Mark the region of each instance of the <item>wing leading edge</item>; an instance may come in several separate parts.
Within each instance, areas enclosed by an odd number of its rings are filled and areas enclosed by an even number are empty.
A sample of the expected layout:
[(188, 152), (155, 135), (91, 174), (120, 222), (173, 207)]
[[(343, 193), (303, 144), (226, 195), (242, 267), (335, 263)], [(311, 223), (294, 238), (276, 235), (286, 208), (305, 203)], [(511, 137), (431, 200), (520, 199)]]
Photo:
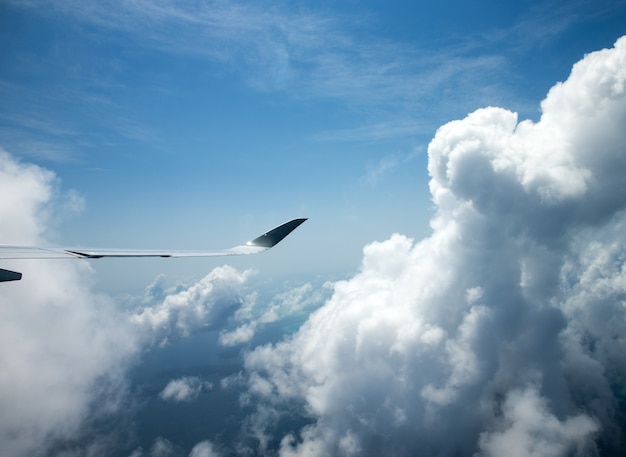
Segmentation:
[[(115, 250), (46, 248), (27, 246), (0, 245), (0, 259), (56, 259), (65, 258), (96, 259), (108, 257), (126, 258), (131, 257), (203, 257), (257, 254), (270, 249), (281, 241), (300, 225), (308, 219), (298, 218), (285, 223), (244, 244), (223, 250), (209, 251), (168, 251), (146, 250)], [(0, 282), (17, 280), (21, 279), (21, 273), (0, 269)]]

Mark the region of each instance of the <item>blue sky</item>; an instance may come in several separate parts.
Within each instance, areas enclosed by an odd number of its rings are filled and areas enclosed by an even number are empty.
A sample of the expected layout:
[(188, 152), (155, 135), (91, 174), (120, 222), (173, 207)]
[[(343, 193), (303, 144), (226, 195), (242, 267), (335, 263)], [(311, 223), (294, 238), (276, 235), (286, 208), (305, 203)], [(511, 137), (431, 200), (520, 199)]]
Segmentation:
[(520, 113), (520, 118), (538, 118), (538, 105), (553, 82), (566, 79), (572, 63), (590, 51), (611, 45), (623, 31), (626, 8), (625, 2), (461, 2), (247, 2), (4, 2), (0, 14), (0, 37), (4, 47), (0, 78), (0, 133), (4, 149), (17, 156), (55, 171), (65, 193), (71, 190), (84, 200), (83, 211), (61, 217), (49, 241), (56, 245), (207, 248), (229, 246), (292, 217), (312, 218), (284, 250), (298, 258), (297, 265), (280, 255), (272, 264), (289, 262), (288, 270), (342, 274), (358, 265), (363, 244), (399, 232), (419, 238), (427, 234), (432, 207), (427, 186), (426, 147), (439, 126), (483, 106), (502, 106)]
[(499, 457), (515, 449), (520, 457), (619, 455), (626, 441), (626, 307), (626, 185), (626, 46), (624, 1), (416, 2), (300, 2), (8, 0), (0, 5), (0, 242), (112, 248), (226, 249), (296, 216), (310, 219), (277, 247), (260, 255), (222, 259), (104, 259), (100, 261), (4, 260), (0, 267), (24, 272), (23, 279), (0, 286), (0, 454), (14, 456), (224, 457), (234, 455), (292, 457), (465, 455)]

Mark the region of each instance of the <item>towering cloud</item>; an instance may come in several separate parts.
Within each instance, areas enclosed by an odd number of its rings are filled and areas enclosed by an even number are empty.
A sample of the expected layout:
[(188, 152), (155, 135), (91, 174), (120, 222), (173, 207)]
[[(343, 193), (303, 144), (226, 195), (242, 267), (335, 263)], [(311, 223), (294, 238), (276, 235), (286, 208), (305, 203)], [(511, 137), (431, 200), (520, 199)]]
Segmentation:
[(626, 374), (626, 251), (624, 240), (626, 225), (626, 38), (621, 39), (611, 48), (590, 54), (574, 66), (568, 80), (553, 87), (543, 102), (541, 120), (518, 122), (516, 114), (500, 108), (484, 108), (440, 128), (429, 146), (430, 190), (438, 211), (431, 222), (432, 235), (419, 243), (400, 235), (366, 246), (360, 272), (352, 279), (336, 283), (333, 296), (309, 318), (297, 334), (275, 345), (257, 348), (246, 357), (250, 391), (278, 411), (298, 403), (311, 424), (281, 437), (280, 456), (369, 455), (503, 455), (503, 450), (522, 456), (594, 455), (599, 451), (610, 454), (624, 448), (624, 408), (619, 403)]

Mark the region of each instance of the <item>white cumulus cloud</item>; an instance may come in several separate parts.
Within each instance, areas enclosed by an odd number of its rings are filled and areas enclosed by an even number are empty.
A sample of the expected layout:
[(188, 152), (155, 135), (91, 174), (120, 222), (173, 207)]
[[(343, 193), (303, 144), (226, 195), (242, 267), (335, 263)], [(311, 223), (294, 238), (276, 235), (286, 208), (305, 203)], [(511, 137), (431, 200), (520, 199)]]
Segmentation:
[[(589, 54), (576, 64), (567, 80), (554, 86), (543, 102), (541, 120), (519, 122), (516, 114), (501, 108), (487, 107), (441, 127), (428, 147), (430, 188), (437, 211), (431, 222), (432, 235), (418, 242), (398, 234), (365, 247), (360, 273), (349, 280), (335, 283), (333, 296), (294, 335), (278, 343), (257, 348), (246, 356), (249, 391), (277, 413), (298, 404), (311, 424), (279, 437), (281, 456), (370, 455), (490, 455), (550, 456), (614, 454), (624, 447), (624, 429), (620, 431), (618, 393), (626, 376), (626, 247), (624, 243), (626, 215), (626, 37), (610, 48)], [(271, 434), (271, 425), (253, 425)]]
[(235, 346), (239, 344), (245, 343), (251, 340), (255, 334), (256, 326), (256, 322), (252, 322), (241, 325), (235, 329), (230, 331), (224, 331), (220, 333), (219, 340), (220, 345), (225, 346)]
[(170, 339), (187, 336), (194, 331), (207, 327), (218, 326), (222, 324), (238, 310), (242, 305), (241, 289), (251, 274), (250, 270), (241, 272), (229, 266), (215, 268), (203, 278), (192, 285), (169, 295), (160, 290), (159, 279), (152, 285), (148, 292), (150, 303), (131, 317), (131, 322), (141, 328), (141, 333), (157, 344), (166, 344)]
[[(77, 434), (96, 399), (106, 399), (106, 408), (113, 408), (123, 393), (124, 373), (129, 358), (137, 352), (138, 344), (130, 325), (120, 315), (108, 297), (90, 292), (91, 272), (87, 264), (83, 262), (20, 260), (3, 262), (2, 267), (21, 271), (24, 276), (20, 282), (3, 283), (0, 295), (0, 428), (0, 454), (10, 456), (33, 455), (37, 452), (45, 453), (46, 445)], [(33, 165), (23, 163), (0, 149), (0, 238), (4, 243), (42, 244), (48, 224), (48, 216), (61, 201), (57, 201), (58, 194), (54, 173)]]
[(584, 414), (566, 418), (562, 422), (548, 411), (546, 400), (540, 397), (536, 389), (530, 387), (523, 391), (511, 391), (502, 408), (503, 420), (505, 429), (501, 431), (481, 434), (480, 441), (480, 447), (484, 456), (495, 457), (505, 455), (518, 457), (577, 455), (591, 455), (593, 448), (588, 439), (589, 434), (597, 431), (598, 426), (596, 422)]

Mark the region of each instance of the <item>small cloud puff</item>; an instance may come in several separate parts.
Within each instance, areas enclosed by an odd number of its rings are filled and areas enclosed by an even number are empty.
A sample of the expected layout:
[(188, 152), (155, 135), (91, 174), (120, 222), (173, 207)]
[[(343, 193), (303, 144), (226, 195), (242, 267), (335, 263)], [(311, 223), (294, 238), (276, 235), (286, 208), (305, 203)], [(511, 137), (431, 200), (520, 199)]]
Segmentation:
[(220, 457), (221, 454), (215, 450), (215, 446), (209, 441), (202, 441), (194, 446), (188, 457)]
[(210, 382), (203, 381), (197, 377), (185, 377), (177, 379), (171, 380), (159, 394), (159, 398), (165, 401), (180, 402), (188, 402), (193, 400), (203, 391), (211, 390), (213, 386)]

